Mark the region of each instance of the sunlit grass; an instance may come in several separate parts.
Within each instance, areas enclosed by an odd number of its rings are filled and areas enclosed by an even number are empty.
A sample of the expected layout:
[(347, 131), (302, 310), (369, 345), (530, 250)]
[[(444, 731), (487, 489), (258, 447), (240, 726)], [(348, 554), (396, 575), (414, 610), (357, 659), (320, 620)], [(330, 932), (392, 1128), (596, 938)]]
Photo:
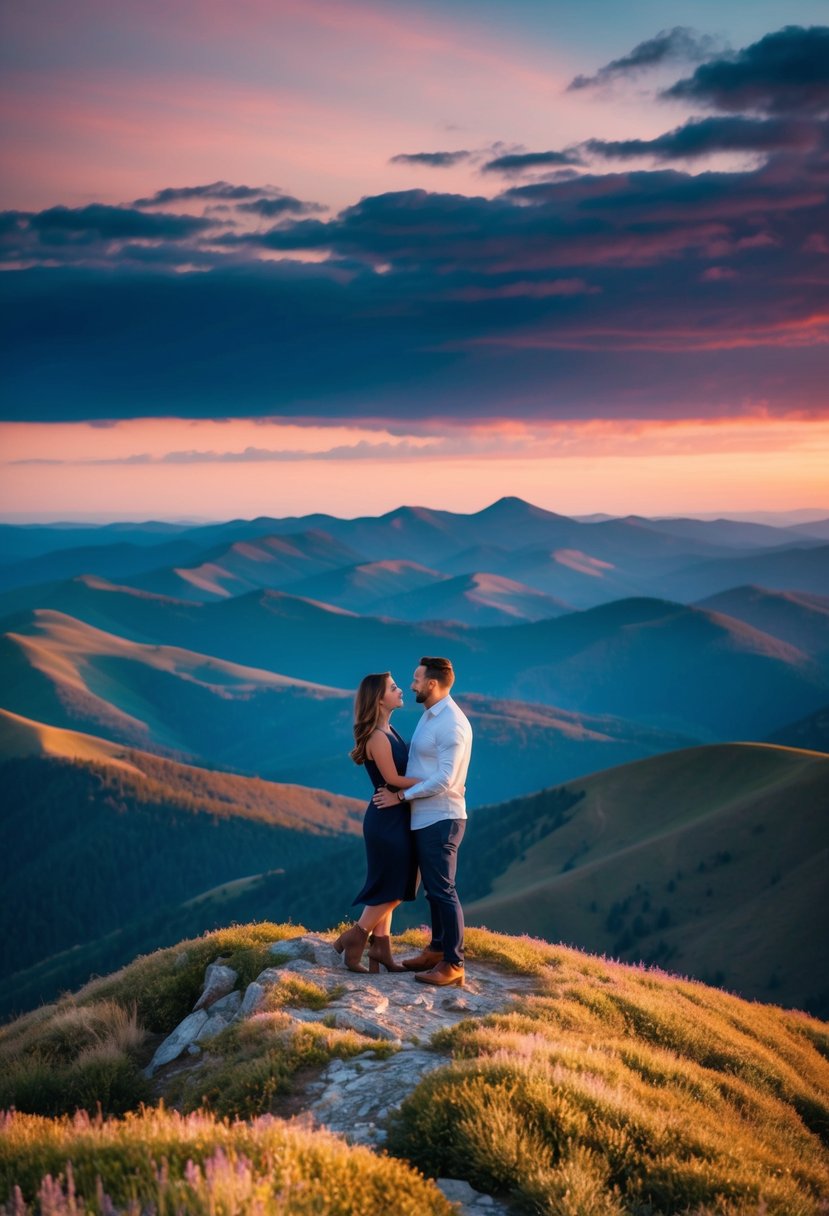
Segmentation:
[[(54, 1116), (80, 1109), (121, 1114), (152, 1098), (152, 1091), (141, 1071), (152, 1053), (146, 1045), (149, 1034), (168, 1034), (192, 1009), (200, 994), (207, 965), (221, 958), (240, 975), (237, 987), (243, 988), (277, 958), (268, 950), (271, 943), (303, 933), (301, 926), (271, 924), (266, 922), (222, 929), (139, 958), (110, 976), (94, 979), (76, 993), (26, 1015), (0, 1029), (0, 1108)], [(306, 990), (306, 1002), (315, 996)]]
[(60, 1216), (78, 1216), (86, 1212), (110, 1216), (114, 1206), (135, 1216), (149, 1210), (205, 1216), (379, 1216), (451, 1216), (452, 1208), (434, 1186), (401, 1161), (380, 1157), (363, 1148), (350, 1148), (334, 1136), (265, 1117), (247, 1122), (223, 1122), (206, 1113), (184, 1116), (161, 1109), (139, 1111), (121, 1120), (93, 1120), (86, 1116), (53, 1120), (18, 1114), (4, 1116), (0, 1125), (0, 1177), (9, 1200), (4, 1211), (21, 1216), (32, 1209)]
[(263, 1002), (258, 1009), (258, 1013), (271, 1012), (287, 1007), (320, 1010), (325, 1008), (343, 992), (341, 984), (329, 990), (297, 974), (287, 973), (280, 976), (277, 981), (266, 990)]
[[(829, 1026), (804, 1014), (755, 1003), (655, 969), (632, 967), (533, 938), (469, 929), (467, 958), (534, 980), (534, 990), (502, 1013), (468, 1020), (438, 1032), (433, 1044), (454, 1057), (447, 1067), (427, 1075), (391, 1120), (389, 1150), (431, 1176), (455, 1176), (508, 1200), (517, 1216), (828, 1216), (829, 1207)], [(150, 1095), (141, 1071), (158, 1040), (188, 1014), (199, 994), (206, 965), (221, 956), (240, 974), (239, 988), (280, 960), (269, 944), (303, 932), (297, 926), (257, 924), (225, 929), (139, 959), (121, 971), (0, 1029), (0, 1104), (59, 1116), (79, 1108), (129, 1114), (121, 1121), (8, 1116), (0, 1136), (0, 1180), (22, 1186), (16, 1216), (29, 1204), (56, 1216), (106, 1212), (108, 1202), (136, 1216), (153, 1205), (157, 1212), (230, 1213), (372, 1214), (449, 1212), (442, 1198), (397, 1160), (345, 1148), (336, 1139), (275, 1120), (303, 1077), (313, 1075), (333, 1058), (389, 1055), (394, 1046), (321, 1022), (296, 1020), (289, 1011), (310, 1008), (322, 1013), (336, 994), (295, 971), (282, 972), (255, 1015), (227, 1028), (158, 1080), (166, 1100), (190, 1115), (138, 1108)], [(424, 945), (422, 930), (396, 937), (394, 950)]]
[(770, 1216), (811, 1216), (829, 1210), (829, 1063), (824, 1055), (827, 1027), (806, 1016), (748, 1002), (694, 982), (601, 960), (546, 943), (472, 930), (470, 955), (492, 959), (538, 977), (540, 993), (522, 1000), (513, 1012), (467, 1021), (439, 1033), (436, 1043), (456, 1055), (454, 1065), (426, 1077), (393, 1121), (390, 1148), (436, 1176), (460, 1174), (481, 1190), (510, 1195), (520, 1211), (559, 1213), (563, 1216), (615, 1216), (622, 1213), (712, 1212), (726, 1216), (765, 1211)]

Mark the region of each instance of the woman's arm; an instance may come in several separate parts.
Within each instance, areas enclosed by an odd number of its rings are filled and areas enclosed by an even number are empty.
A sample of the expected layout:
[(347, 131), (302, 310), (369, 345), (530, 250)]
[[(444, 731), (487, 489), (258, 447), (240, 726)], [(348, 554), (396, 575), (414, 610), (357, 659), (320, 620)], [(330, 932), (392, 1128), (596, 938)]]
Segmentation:
[(388, 736), (382, 731), (378, 729), (370, 737), (366, 746), (366, 754), (369, 759), (373, 760), (387, 784), (402, 789), (408, 788), (417, 783), (417, 779), (399, 774), (397, 770)]

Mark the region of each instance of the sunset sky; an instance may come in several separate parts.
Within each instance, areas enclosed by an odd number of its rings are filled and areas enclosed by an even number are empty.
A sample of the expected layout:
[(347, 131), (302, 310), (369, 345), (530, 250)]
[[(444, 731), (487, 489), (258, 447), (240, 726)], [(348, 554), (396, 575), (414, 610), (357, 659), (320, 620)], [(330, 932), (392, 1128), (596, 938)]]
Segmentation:
[(272, 0), (135, 2), (29, 0), (2, 8), (0, 208), (3, 391), (0, 403), (0, 517), (7, 520), (230, 517), (327, 511), (351, 516), (411, 504), (474, 511), (503, 495), (519, 495), (555, 511), (659, 514), (829, 507), (829, 12), (825, 0), (736, 1), (496, 0)]

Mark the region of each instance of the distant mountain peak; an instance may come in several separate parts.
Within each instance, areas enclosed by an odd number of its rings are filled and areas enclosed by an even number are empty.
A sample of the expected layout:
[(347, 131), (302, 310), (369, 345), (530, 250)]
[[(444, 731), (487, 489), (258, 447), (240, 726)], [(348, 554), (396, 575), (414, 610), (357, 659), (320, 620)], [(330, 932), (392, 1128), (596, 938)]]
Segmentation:
[(570, 518), (537, 506), (517, 496), (503, 496), (477, 513), (477, 518), (508, 517), (526, 518), (565, 519)]

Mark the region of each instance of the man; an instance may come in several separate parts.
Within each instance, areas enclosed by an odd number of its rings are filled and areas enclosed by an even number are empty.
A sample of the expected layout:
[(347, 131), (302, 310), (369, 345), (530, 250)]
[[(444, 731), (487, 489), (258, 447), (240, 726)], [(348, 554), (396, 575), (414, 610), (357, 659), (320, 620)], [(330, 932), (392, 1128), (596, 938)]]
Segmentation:
[(374, 803), (383, 808), (404, 800), (412, 802), (411, 821), (420, 871), (431, 912), (432, 938), (429, 946), (417, 956), (402, 961), (406, 968), (415, 972), (417, 981), (442, 986), (464, 984), (464, 919), (455, 884), (458, 849), (466, 827), (465, 783), (471, 755), (472, 729), (466, 717), (449, 694), (456, 675), (449, 659), (425, 656), (415, 670), (411, 687), (424, 712), (411, 740), (406, 775), (421, 778), (416, 785), (396, 792), (381, 788), (374, 796)]

